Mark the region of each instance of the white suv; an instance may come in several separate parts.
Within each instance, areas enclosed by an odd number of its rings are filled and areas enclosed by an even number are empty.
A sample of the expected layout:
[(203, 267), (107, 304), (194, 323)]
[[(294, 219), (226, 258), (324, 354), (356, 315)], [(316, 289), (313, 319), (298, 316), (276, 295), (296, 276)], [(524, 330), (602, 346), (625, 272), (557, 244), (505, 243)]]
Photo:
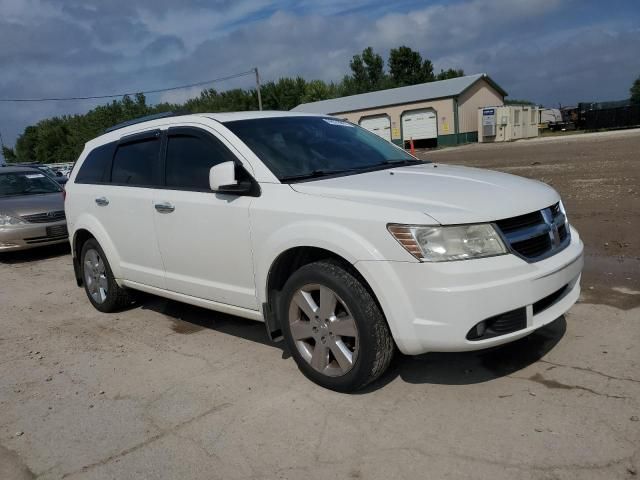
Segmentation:
[(578, 300), (584, 248), (575, 229), (569, 226), (559, 195), (548, 185), (503, 173), (424, 162), (362, 128), (331, 117), (281, 112), (245, 112), (175, 116), (168, 115), (113, 127), (109, 132), (87, 143), (66, 186), (66, 211), (77, 281), (85, 287), (90, 302), (100, 311), (110, 312), (128, 305), (133, 289), (263, 322), (273, 340), (284, 338), (302, 373), (319, 384), (341, 392), (361, 388), (385, 372), (396, 347), (405, 354), (483, 349), (519, 339), (562, 315)]

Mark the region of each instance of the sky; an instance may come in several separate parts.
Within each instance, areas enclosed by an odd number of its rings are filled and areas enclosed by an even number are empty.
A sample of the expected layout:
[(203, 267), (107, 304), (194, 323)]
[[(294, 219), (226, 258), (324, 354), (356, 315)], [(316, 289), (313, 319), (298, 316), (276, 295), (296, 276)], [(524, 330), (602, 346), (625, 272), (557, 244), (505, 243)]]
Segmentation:
[[(258, 67), (264, 82), (286, 76), (339, 81), (349, 71), (349, 59), (370, 45), (386, 59), (390, 48), (407, 45), (433, 61), (435, 68), (462, 68), (468, 74), (486, 72), (514, 98), (530, 100), (547, 106), (568, 105), (583, 101), (628, 99), (630, 85), (640, 74), (640, 0), (311, 0), (0, 0), (0, 98), (86, 96), (156, 89), (221, 77)], [(75, 102), (0, 103), (0, 130), (5, 144), (12, 146), (25, 127), (50, 116), (85, 112), (100, 102), (79, 101)], [(151, 103), (161, 101), (181, 102), (200, 93), (201, 87), (148, 96)], [(253, 86), (251, 76), (210, 85), (219, 90)]]

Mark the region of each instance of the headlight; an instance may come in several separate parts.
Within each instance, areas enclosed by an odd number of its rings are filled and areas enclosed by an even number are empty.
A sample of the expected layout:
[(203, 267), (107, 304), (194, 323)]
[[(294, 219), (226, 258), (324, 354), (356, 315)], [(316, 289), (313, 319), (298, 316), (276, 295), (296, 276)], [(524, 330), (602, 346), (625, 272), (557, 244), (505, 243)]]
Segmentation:
[(0, 226), (16, 225), (20, 224), (24, 224), (25, 222), (18, 218), (16, 218), (11, 216), (0, 214)]
[(397, 241), (410, 253), (421, 261), (436, 262), (471, 259), (506, 254), (507, 250), (499, 235), (490, 224), (483, 224), (452, 226), (418, 226), (390, 224), (387, 228)]
[(568, 218), (565, 207), (562, 201), (560, 201), (559, 204), (559, 208), (561, 212), (564, 216), (565, 222), (565, 224), (567, 228), (569, 227), (569, 223)]

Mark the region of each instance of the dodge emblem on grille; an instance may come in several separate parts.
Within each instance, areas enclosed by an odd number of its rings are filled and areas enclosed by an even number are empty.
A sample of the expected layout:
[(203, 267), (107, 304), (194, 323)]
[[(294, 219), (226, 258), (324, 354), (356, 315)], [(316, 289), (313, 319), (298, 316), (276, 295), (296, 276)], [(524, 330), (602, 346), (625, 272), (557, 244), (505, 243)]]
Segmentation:
[(558, 247), (561, 242), (558, 227), (554, 221), (553, 213), (550, 208), (542, 209), (542, 215), (545, 223), (549, 228), (549, 233), (550, 239), (554, 248)]

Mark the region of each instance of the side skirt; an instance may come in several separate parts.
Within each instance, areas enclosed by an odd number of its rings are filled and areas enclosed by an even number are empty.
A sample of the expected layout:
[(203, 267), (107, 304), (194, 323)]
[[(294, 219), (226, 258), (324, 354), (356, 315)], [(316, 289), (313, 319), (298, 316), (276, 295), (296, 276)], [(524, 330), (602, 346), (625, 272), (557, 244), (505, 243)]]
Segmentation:
[(121, 280), (121, 284), (126, 287), (181, 302), (216, 311), (249, 319), (264, 322), (264, 318), (260, 311), (248, 309), (191, 296), (150, 286), (127, 280)]

